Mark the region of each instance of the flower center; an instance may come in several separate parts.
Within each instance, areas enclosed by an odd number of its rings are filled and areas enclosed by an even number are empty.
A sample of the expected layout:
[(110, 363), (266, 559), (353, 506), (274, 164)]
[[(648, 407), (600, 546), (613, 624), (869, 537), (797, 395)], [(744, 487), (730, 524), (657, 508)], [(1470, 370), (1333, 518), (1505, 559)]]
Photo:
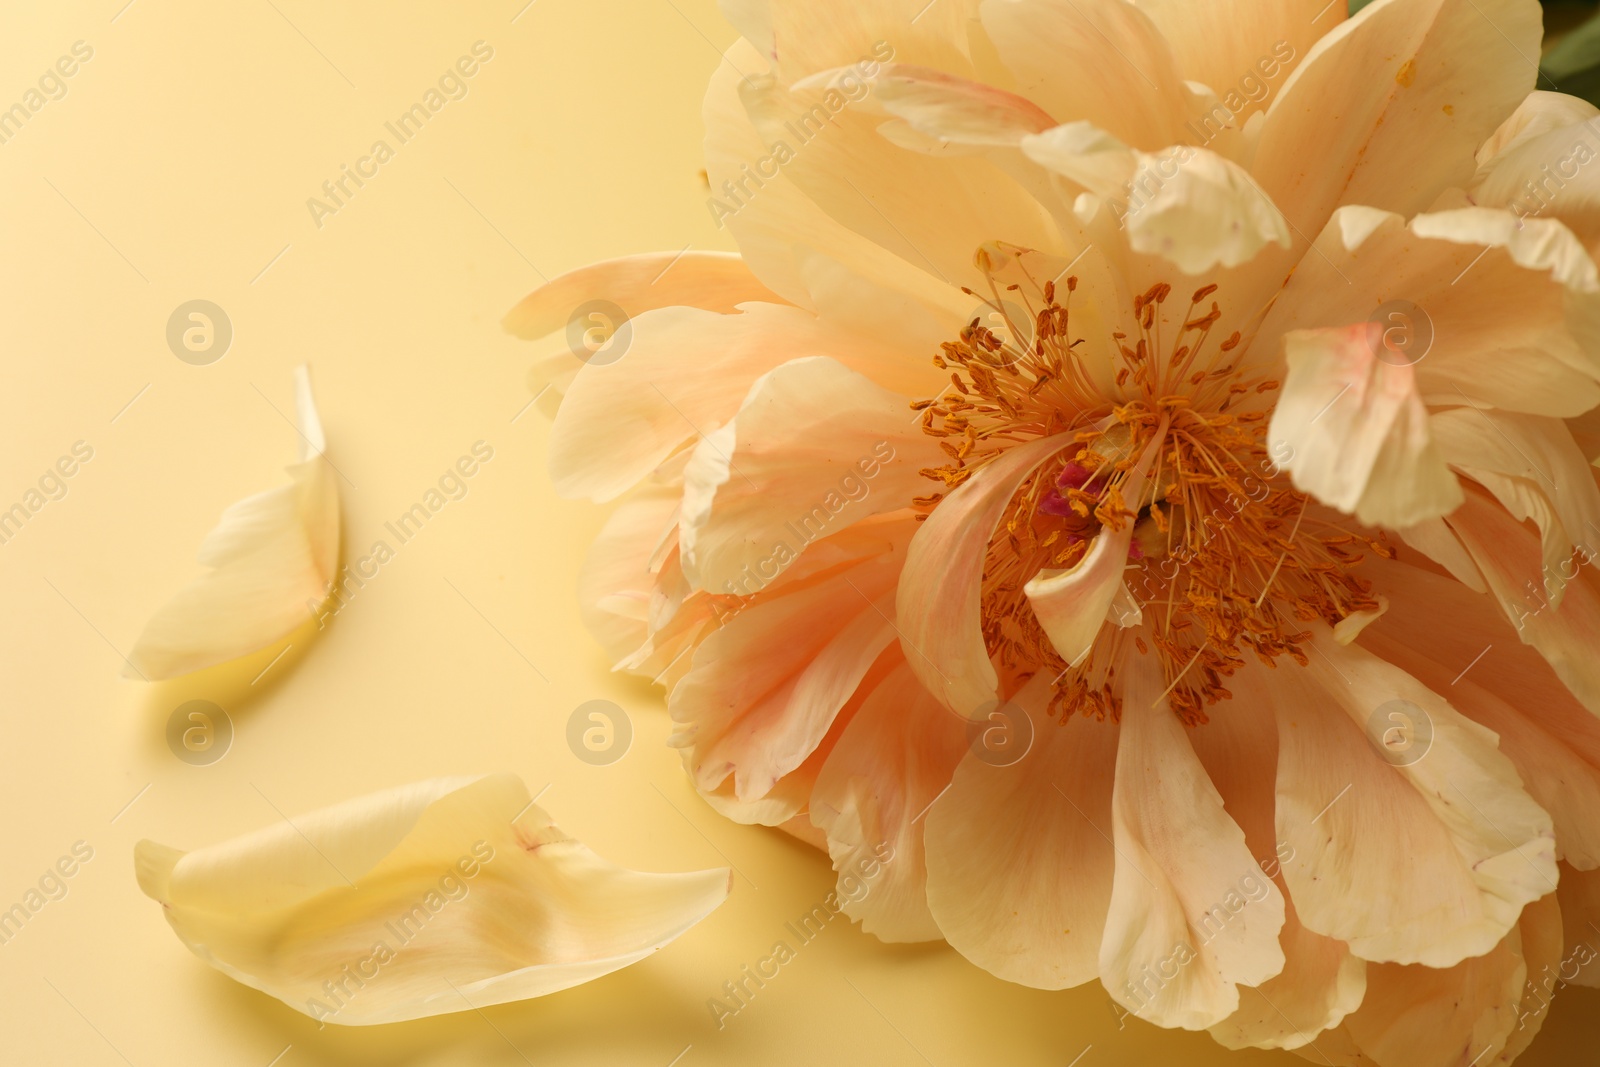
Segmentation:
[[(1386, 557), (1393, 551), (1381, 536), (1350, 528), (1294, 490), (1264, 443), (1270, 408), (1262, 398), (1280, 383), (1240, 371), (1240, 333), (1212, 343), (1212, 329), (1221, 317), (1211, 284), (1196, 290), (1180, 322), (1161, 314), (1173, 288), (1164, 282), (1133, 299), (1131, 330), (1109, 335), (1115, 361), (1097, 370), (1078, 355), (1086, 339), (1072, 336), (1070, 304), (1078, 277), (1035, 285), (1027, 277), (1003, 290), (1024, 303), (1027, 321), (991, 277), (991, 309), (1004, 320), (1004, 336), (975, 318), (933, 361), (951, 372), (951, 385), (936, 398), (916, 402), (924, 432), (938, 438), (951, 461), (922, 472), (944, 488), (915, 502), (924, 515), (977, 470), (1019, 444), (1059, 434), (1064, 448), (1030, 475), (1012, 496), (988, 548), (981, 598), (983, 638), (1002, 675), (1003, 691), (1013, 692), (1041, 670), (1054, 679), (1050, 713), (1061, 707), (1103, 717), (1121, 717), (1113, 666), (1125, 640), (1161, 659), (1172, 709), (1191, 726), (1208, 721), (1204, 708), (1229, 696), (1225, 681), (1251, 652), (1270, 666), (1283, 654), (1305, 664), (1305, 622), (1320, 618), (1331, 624), (1357, 612), (1378, 610), (1369, 583), (1351, 573), (1364, 547)], [(1084, 561), (1095, 538), (1124, 531), (1132, 523), (1123, 588), (1094, 644), (1073, 664), (1063, 659), (1038, 621), (1023, 587), (1042, 571), (1070, 570)]]

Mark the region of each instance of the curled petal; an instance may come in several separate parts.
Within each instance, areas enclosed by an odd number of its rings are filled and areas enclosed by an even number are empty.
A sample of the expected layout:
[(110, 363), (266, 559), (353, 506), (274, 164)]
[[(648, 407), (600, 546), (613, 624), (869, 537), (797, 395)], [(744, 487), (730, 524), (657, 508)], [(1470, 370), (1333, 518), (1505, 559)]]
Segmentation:
[(514, 774), (424, 781), (351, 800), (192, 853), (141, 840), (134, 854), (140, 889), (163, 906), (164, 916), (182, 941), (214, 968), (321, 1021), (357, 1026), (401, 1021), (540, 996), (597, 978), (648, 956), (696, 924), (726, 899), (732, 880), (726, 869), (679, 874), (649, 874), (616, 867), (558, 829)]
[(1462, 502), (1461, 490), (1430, 436), (1426, 409), (1418, 393), (1414, 368), (1380, 359), (1382, 332), (1378, 324), (1366, 323), (1342, 328), (1294, 331), (1286, 339), (1288, 376), (1270, 424), (1270, 440), (1276, 454), (1284, 454), (1295, 486), (1368, 524), (1408, 528), (1449, 513)]
[(130, 653), (127, 674), (150, 680), (169, 679), (243, 658), (273, 647), (308, 625), (331, 593), (340, 555), (340, 513), (335, 474), (324, 456), (325, 442), (305, 367), (295, 373), (301, 461), (289, 468), (291, 484), (250, 496), (230, 506), (200, 546), (199, 561), (211, 570), (176, 595), (151, 618)]

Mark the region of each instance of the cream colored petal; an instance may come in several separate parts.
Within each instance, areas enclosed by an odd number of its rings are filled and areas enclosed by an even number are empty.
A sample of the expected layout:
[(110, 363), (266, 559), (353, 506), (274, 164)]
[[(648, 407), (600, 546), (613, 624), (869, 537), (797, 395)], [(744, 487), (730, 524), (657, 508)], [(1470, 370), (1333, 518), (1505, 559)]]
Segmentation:
[[(1003, 241), (1060, 256), (1077, 243), (1076, 224), (1051, 212), (1060, 205), (1041, 203), (1033, 191), (986, 154), (930, 154), (908, 151), (880, 135), (883, 117), (839, 98), (837, 108), (830, 107), (828, 93), (818, 89), (787, 90), (768, 76), (755, 75), (740, 84), (738, 92), (762, 142), (773, 147), (764, 152), (775, 160), (765, 170), (778, 173), (777, 183), (792, 183), (834, 220), (948, 286), (986, 291), (985, 281), (972, 256), (984, 242)], [(764, 185), (743, 200), (752, 209), (769, 189)]]
[(1239, 1007), (1232, 1015), (1209, 1028), (1210, 1035), (1226, 1047), (1300, 1048), (1312, 1043), (1321, 1047), (1323, 1031), (1336, 1025), (1360, 1004), (1365, 990), (1365, 962), (1353, 956), (1343, 942), (1308, 931), (1300, 922), (1280, 874), (1283, 861), (1293, 857), (1286, 843), (1278, 843), (1274, 817), (1274, 776), (1277, 759), (1277, 729), (1272, 709), (1271, 674), (1251, 669), (1232, 676), (1227, 684), (1234, 696), (1205, 723), (1188, 730), (1189, 740), (1231, 817), (1239, 824), (1258, 869), (1241, 875), (1235, 888), (1245, 901), (1257, 902), (1269, 880), (1284, 894), (1285, 920), (1279, 941), (1285, 957), (1284, 970), (1258, 987), (1239, 986)]
[(1600, 331), (1593, 297), (1567, 289), (1546, 272), (1519, 265), (1507, 248), (1460, 243), (1435, 224), (1419, 218), (1409, 227), (1401, 216), (1364, 207), (1341, 207), (1318, 238), (1315, 250), (1300, 262), (1265, 321), (1247, 357), (1268, 368), (1277, 361), (1283, 334), (1310, 324), (1342, 325), (1373, 321), (1384, 327), (1388, 361), (1414, 369), (1419, 393), (1431, 404), (1457, 405), (1466, 402), (1503, 409), (1565, 417), (1582, 413), (1600, 402)]
[(1139, 164), (1138, 154), (1121, 141), (1090, 122), (1080, 120), (1056, 126), (1021, 139), (1020, 146), (1026, 156), (1043, 167), (1106, 199), (1124, 200)]
[(632, 337), (625, 352), (611, 363), (587, 363), (575, 379), (556, 415), (548, 463), (558, 492), (609, 501), (640, 480), (678, 448), (733, 416), (756, 378), (789, 360), (810, 355), (830, 355), (889, 388), (908, 383), (909, 362), (826, 324), (799, 308), (752, 302), (736, 314), (724, 315), (685, 306), (649, 311), (630, 320)]
[(1158, 661), (1129, 650), (1119, 665), (1123, 686), (1122, 716), (1112, 808), (1116, 857), (1112, 899), (1099, 956), (1101, 979), (1112, 998), (1140, 1017), (1158, 1025), (1198, 1030), (1222, 1022), (1240, 1007), (1239, 985), (1261, 985), (1281, 972), (1286, 960), (1278, 941), (1285, 917), (1283, 896), (1272, 882), (1261, 878), (1261, 869), (1191, 746), (1186, 729), (1168, 705)]
[[(747, 73), (763, 71), (766, 65), (747, 42), (739, 41), (713, 74), (702, 110), (707, 133), (705, 150), (710, 192), (706, 204), (719, 229), (726, 228), (739, 245), (748, 267), (766, 284), (785, 299), (855, 332), (886, 337), (898, 334), (901, 343), (925, 350), (954, 334), (953, 328), (971, 311), (971, 300), (930, 271), (920, 260), (913, 263), (843, 226), (789, 179), (762, 180), (759, 172), (775, 170), (774, 143), (757, 132), (739, 95)], [(933, 382), (926, 392), (936, 392), (943, 382)]]
[[(1552, 946), (1552, 921), (1555, 949), (1559, 952), (1560, 918), (1553, 896), (1528, 904), (1519, 923), (1487, 953), (1442, 970), (1415, 965), (1381, 964), (1370, 966), (1367, 1001), (1345, 1023), (1345, 1028), (1367, 1056), (1382, 1067), (1458, 1067), (1465, 1064), (1509, 1063), (1507, 1043), (1517, 1034), (1520, 1008), (1532, 961), (1544, 965)], [(1528, 1021), (1536, 1032), (1537, 1019)]]
[[(1538, 536), (1476, 489), (1467, 495), (1467, 502), (1446, 521), (1467, 547), (1522, 642), (1535, 648), (1577, 698), (1593, 713), (1600, 715), (1600, 663), (1593, 653), (1600, 636), (1600, 591), (1585, 570), (1593, 560), (1594, 532), (1586, 536), (1589, 552), (1569, 560), (1552, 575), (1546, 573)], [(1569, 578), (1581, 575), (1581, 581), (1569, 582), (1559, 605), (1554, 604), (1547, 581), (1554, 577)]]
[(975, 0), (944, 0), (920, 13), (897, 0), (849, 0), (845, 2), (817, 2), (813, 0), (719, 0), (722, 12), (761, 57), (774, 64), (786, 85), (814, 73), (850, 64), (861, 64), (864, 78), (876, 64), (891, 61), (921, 65), (964, 75), (970, 70), (967, 42), (967, 25), (975, 16)]
[(1112, 895), (1113, 868), (1111, 795), (1118, 726), (1069, 713), (1058, 722), (1044, 714), (1049, 692), (1042, 676), (1010, 701), (1013, 716), (1027, 715), (1033, 730), (1032, 744), (1017, 763), (1001, 766), (970, 753), (959, 764), (949, 787), (925, 817), (929, 907), (948, 943), (973, 963), (1001, 979), (1044, 990), (1078, 986), (1099, 976), (1098, 952)]
[(1513, 262), (1529, 270), (1545, 272), (1567, 289), (1590, 294), (1600, 291), (1600, 272), (1582, 245), (1565, 225), (1555, 218), (1519, 218), (1507, 211), (1486, 207), (1469, 206), (1417, 215), (1410, 223), (1410, 229), (1420, 237), (1505, 250)]
[(1013, 494), (1041, 462), (1070, 443), (1070, 435), (1063, 434), (1014, 447), (985, 466), (941, 501), (913, 537), (897, 593), (896, 614), (906, 658), (924, 686), (959, 714), (971, 715), (997, 699), (998, 676), (989, 658), (981, 627), (981, 581), (990, 539)]
[(1376, 324), (1365, 323), (1345, 328), (1295, 331), (1286, 337), (1287, 378), (1268, 430), (1273, 455), (1283, 455), (1296, 487), (1372, 526), (1409, 527), (1448, 513), (1461, 503), (1461, 491), (1428, 433), (1427, 412), (1418, 394), (1414, 368), (1379, 358), (1383, 333)]
[(1017, 89), (1062, 123), (1088, 118), (1125, 143), (1148, 151), (1194, 139), (1183, 135), (1183, 123), (1195, 113), (1195, 94), (1186, 86), (1170, 46), (1147, 14), (1123, 0), (985, 0), (981, 7), (982, 22), (1001, 59), (1015, 76)]
[(812, 755), (877, 658), (896, 639), (892, 610), (894, 590), (914, 522), (892, 519), (859, 524), (832, 538), (853, 540), (859, 553), (853, 561), (809, 579), (789, 575), (735, 614), (694, 649), (692, 670), (672, 689), (667, 702), (676, 726), (668, 744), (685, 750), (685, 762), (699, 791), (714, 794), (731, 775), (734, 797), (744, 804), (761, 798)]
[(1474, 152), (1533, 88), (1541, 34), (1541, 11), (1536, 0), (1378, 0), (1319, 40), (1292, 74), (1266, 114), (1251, 172), (1293, 223), (1307, 234), (1316, 231), (1339, 204), (1368, 204), (1409, 215), (1428, 207), (1441, 188), (1466, 185), (1475, 170)]
[(760, 283), (736, 253), (691, 251), (647, 253), (599, 262), (558, 276), (529, 295), (507, 314), (502, 324), (508, 332), (531, 341), (567, 327), (578, 308), (593, 300), (607, 300), (619, 306), (628, 318), (658, 308), (682, 305), (731, 314), (741, 302), (781, 302), (768, 288)]
[(1593, 544), (1600, 531), (1600, 495), (1587, 462), (1562, 420), (1513, 413), (1459, 408), (1433, 414), (1428, 426), (1447, 464), (1491, 491), (1515, 520), (1534, 519), (1540, 527), (1544, 549), (1546, 583), (1553, 603), (1558, 604), (1567, 583), (1561, 569), (1579, 544)]
[(873, 688), (830, 755), (810, 795), (810, 820), (826, 834), (827, 848), (839, 877), (836, 889), (846, 913), (881, 940), (892, 942), (937, 940), (942, 936), (928, 905), (922, 818), (950, 781), (954, 769), (967, 750), (965, 724), (924, 690), (902, 660)]
[[(1407, 674), (1356, 646), (1339, 646), (1322, 628), (1307, 667), (1274, 672), (1280, 746), (1277, 785), (1278, 834), (1295, 852), (1282, 869), (1302, 922), (1316, 932), (1348, 942), (1354, 953), (1368, 960), (1446, 967), (1489, 950), (1509, 931), (1524, 905), (1555, 889), (1554, 833), (1550, 818), (1523, 790), (1512, 762), (1496, 748), (1496, 738)], [(1414, 760), (1402, 745), (1426, 745)]]
[(931, 486), (920, 470), (945, 461), (935, 439), (923, 433), (906, 397), (884, 389), (829, 358), (809, 357), (789, 362), (758, 378), (732, 421), (699, 441), (686, 468), (681, 539), (686, 575), (696, 588), (719, 594), (753, 592), (785, 568), (810, 543), (867, 517), (904, 508)]
[[(1166, 39), (1185, 78), (1205, 84), (1216, 93), (1231, 126), (1242, 127), (1253, 114), (1266, 108), (1287, 81), (1288, 74), (1303, 60), (1316, 40), (1345, 21), (1346, 6), (1319, 0), (1211, 0), (1203, 5), (1181, 0), (1136, 0), (1136, 6), (1145, 11)], [(1207, 113), (1190, 120), (1197, 135), (1212, 134), (1222, 116)]]
[(649, 874), (617, 868), (559, 830), (514, 774), (438, 779), (387, 790), (301, 816), (189, 854), (145, 840), (136, 847), (135, 864), (141, 890), (163, 905), (164, 916), (182, 941), (214, 968), (323, 1022), (362, 1025), (400, 1021), (535, 997), (588, 981), (644, 958), (680, 935), (716, 908), (728, 894), (732, 876), (726, 869), (680, 874)]
[(898, 64), (887, 66), (872, 80), (872, 94), (868, 99), (928, 138), (945, 143), (980, 146), (1016, 147), (1024, 137), (1055, 126), (1055, 120), (1031, 101), (999, 88), (931, 69)]
[(200, 546), (198, 560), (211, 570), (181, 591), (150, 619), (129, 655), (126, 675), (151, 680), (168, 679), (244, 658), (278, 642), (307, 624), (328, 598), (338, 569), (341, 525), (336, 476), (323, 454), (325, 446), (305, 367), (295, 372), (300, 462), (290, 468), (291, 484), (243, 499), (228, 508)]
[(1567, 128), (1600, 116), (1600, 108), (1578, 97), (1559, 92), (1536, 90), (1529, 93), (1513, 112), (1479, 148), (1476, 155), (1480, 181), (1485, 175), (1485, 170), (1501, 163), (1507, 154), (1552, 131)]

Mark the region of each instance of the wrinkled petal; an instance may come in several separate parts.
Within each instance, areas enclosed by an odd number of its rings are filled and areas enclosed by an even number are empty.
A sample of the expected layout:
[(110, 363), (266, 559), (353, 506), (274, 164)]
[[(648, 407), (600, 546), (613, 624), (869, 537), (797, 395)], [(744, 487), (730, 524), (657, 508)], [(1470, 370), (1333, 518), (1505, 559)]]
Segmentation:
[(903, 661), (873, 689), (832, 751), (810, 795), (811, 821), (826, 833), (826, 846), (839, 877), (837, 891), (846, 913), (861, 922), (863, 929), (888, 942), (936, 940), (942, 936), (928, 905), (922, 818), (950, 781), (954, 769), (967, 750), (965, 724), (922, 688)]
[(752, 594), (775, 577), (811, 542), (868, 517), (902, 508), (929, 484), (919, 471), (944, 461), (935, 439), (923, 433), (905, 397), (881, 388), (835, 361), (813, 356), (786, 363), (758, 379), (731, 422), (704, 437), (694, 450), (684, 477), (682, 541), (685, 574), (696, 587), (715, 593)]
[(732, 873), (725, 869), (679, 874), (649, 874), (616, 867), (558, 829), (514, 774), (423, 781), (338, 804), (190, 853), (142, 840), (134, 853), (140, 888), (163, 906), (164, 916), (182, 941), (214, 968), (321, 1021), (355, 1026), (400, 1021), (540, 996), (596, 978), (647, 957), (697, 923), (727, 898)]
[(1239, 985), (1260, 985), (1281, 972), (1286, 960), (1278, 939), (1284, 924), (1284, 898), (1275, 885), (1261, 879), (1261, 869), (1192, 748), (1184, 726), (1168, 705), (1155, 659), (1129, 652), (1120, 664), (1125, 676), (1112, 819), (1116, 858), (1112, 900), (1100, 953), (1101, 980), (1112, 998), (1146, 1020), (1163, 1026), (1201, 1029), (1222, 1022), (1240, 1006)]
[(250, 496), (229, 507), (199, 548), (199, 562), (211, 570), (176, 595), (150, 619), (128, 657), (127, 675), (152, 680), (167, 679), (233, 661), (273, 646), (308, 623), (331, 594), (339, 563), (341, 522), (336, 476), (324, 456), (325, 442), (304, 366), (295, 372), (300, 462), (289, 468), (292, 484)]
[[(1277, 794), (1278, 833), (1295, 851), (1282, 869), (1302, 922), (1316, 932), (1348, 942), (1353, 952), (1368, 960), (1447, 967), (1490, 950), (1510, 930), (1524, 905), (1555, 889), (1554, 834), (1550, 818), (1523, 790), (1512, 762), (1497, 750), (1494, 734), (1466, 718), (1407, 674), (1356, 646), (1339, 646), (1323, 633), (1305, 670), (1275, 672), (1280, 743)], [(1393, 730), (1405, 731), (1392, 741), (1429, 746), (1411, 763), (1408, 749), (1378, 747), (1390, 744)]]

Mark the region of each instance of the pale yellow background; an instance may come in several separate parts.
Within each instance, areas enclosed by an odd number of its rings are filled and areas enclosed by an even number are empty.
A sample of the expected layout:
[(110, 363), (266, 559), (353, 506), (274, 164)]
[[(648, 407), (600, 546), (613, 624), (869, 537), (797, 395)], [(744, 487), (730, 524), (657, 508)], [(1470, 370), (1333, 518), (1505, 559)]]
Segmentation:
[[(528, 347), (500, 333), (500, 315), (541, 279), (603, 257), (643, 250), (732, 247), (710, 221), (698, 175), (701, 89), (732, 34), (709, 0), (534, 0), (425, 5), (264, 0), (101, 0), (9, 6), (0, 19), (0, 107), (11, 104), (78, 39), (95, 55), (0, 153), (0, 509), (81, 438), (96, 456), (0, 553), (0, 658), (4, 688), (0, 910), (14, 902), (80, 838), (96, 855), (0, 954), (0, 1065), (348, 1065), (683, 1064), (1261, 1064), (1302, 1062), (1286, 1054), (1226, 1054), (1203, 1035), (1165, 1034), (1133, 1020), (1120, 1032), (1102, 990), (1045, 993), (997, 982), (943, 946), (887, 947), (837, 921), (719, 1032), (705, 1003), (830, 889), (825, 858), (775, 832), (723, 822), (686, 788), (657, 693), (611, 675), (577, 619), (573, 575), (602, 512), (554, 497), (542, 469), (550, 424), (527, 400)], [(193, 849), (350, 796), (421, 778), (502, 769), (519, 772), (563, 827), (619, 863), (653, 871), (736, 865), (734, 895), (702, 925), (640, 966), (542, 1000), (377, 1029), (326, 1027), (207, 968), (183, 947), (133, 881), (131, 850), (140, 837)], [(151, 611), (196, 573), (195, 548), (228, 503), (281, 482), (294, 453), (289, 372), (311, 364), (333, 460), (342, 472), (349, 558), (361, 553), (479, 438), (496, 457), (346, 609), (307, 656), (237, 720), (234, 748), (213, 767), (185, 766), (163, 744), (164, 707), (145, 708), (143, 686), (118, 679), (122, 659)], [(304, 204), (480, 38), (496, 51), (470, 85), (320, 230)], [(637, 726), (633, 750), (609, 768), (583, 765), (564, 744), (564, 721), (578, 703), (603, 696), (623, 704)], [(193, 297), (220, 303), (237, 331), (230, 353), (207, 368), (180, 363), (163, 340), (168, 314)], [(1593, 1062), (1595, 995), (1566, 990), (1527, 1065)]]

